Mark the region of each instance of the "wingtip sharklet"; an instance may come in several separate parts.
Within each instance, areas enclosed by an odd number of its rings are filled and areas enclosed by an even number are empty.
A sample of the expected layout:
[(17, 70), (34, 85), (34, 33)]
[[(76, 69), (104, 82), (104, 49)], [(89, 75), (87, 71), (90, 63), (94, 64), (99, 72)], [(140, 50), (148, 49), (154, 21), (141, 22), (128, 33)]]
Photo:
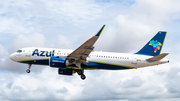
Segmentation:
[(103, 25), (103, 26), (98, 32), (95, 36), (100, 36), (103, 30), (106, 25)]

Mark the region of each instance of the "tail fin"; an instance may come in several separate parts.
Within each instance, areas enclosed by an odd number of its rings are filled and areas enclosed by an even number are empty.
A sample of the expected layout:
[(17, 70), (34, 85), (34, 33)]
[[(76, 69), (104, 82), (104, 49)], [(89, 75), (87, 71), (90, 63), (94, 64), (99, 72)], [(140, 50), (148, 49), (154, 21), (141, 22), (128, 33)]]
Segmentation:
[(163, 46), (166, 35), (167, 32), (159, 31), (145, 46), (139, 51), (135, 54), (141, 54), (145, 55), (156, 56), (160, 54)]

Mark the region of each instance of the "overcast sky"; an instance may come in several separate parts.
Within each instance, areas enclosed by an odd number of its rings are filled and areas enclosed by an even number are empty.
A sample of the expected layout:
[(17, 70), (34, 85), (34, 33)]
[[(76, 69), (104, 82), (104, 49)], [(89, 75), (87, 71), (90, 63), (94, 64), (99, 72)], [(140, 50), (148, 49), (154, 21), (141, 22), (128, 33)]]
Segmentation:
[[(180, 0), (1, 0), (0, 3), (0, 100), (10, 101), (21, 100), (39, 100), (48, 101), (63, 100), (90, 101), (95, 100), (99, 101), (103, 100), (132, 101), (180, 101), (180, 66), (179, 62), (180, 54), (180, 27)], [(76, 73), (74, 76), (66, 76), (58, 75), (58, 69), (45, 66), (32, 66), (30, 75), (25, 72), (28, 66), (29, 65), (16, 63), (9, 59), (9, 55), (20, 48), (33, 46), (38, 47), (75, 49), (92, 36), (103, 26), (103, 23), (107, 25), (95, 45), (95, 50), (98, 51), (119, 52), (126, 53), (135, 53), (140, 49), (159, 31), (167, 31), (166, 39), (163, 48), (162, 53), (170, 53), (167, 57), (171, 62), (157, 66), (147, 67), (139, 69), (116, 71), (97, 70), (85, 71), (87, 79), (83, 81)]]

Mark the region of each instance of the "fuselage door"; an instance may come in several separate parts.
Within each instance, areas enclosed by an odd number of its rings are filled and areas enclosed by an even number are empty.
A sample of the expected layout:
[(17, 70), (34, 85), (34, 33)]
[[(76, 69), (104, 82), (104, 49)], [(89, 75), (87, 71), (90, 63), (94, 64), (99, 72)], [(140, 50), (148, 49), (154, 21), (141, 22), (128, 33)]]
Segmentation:
[(31, 50), (24, 50), (25, 52), (25, 58), (30, 58), (31, 56)]
[(137, 64), (137, 58), (132, 58), (132, 64)]

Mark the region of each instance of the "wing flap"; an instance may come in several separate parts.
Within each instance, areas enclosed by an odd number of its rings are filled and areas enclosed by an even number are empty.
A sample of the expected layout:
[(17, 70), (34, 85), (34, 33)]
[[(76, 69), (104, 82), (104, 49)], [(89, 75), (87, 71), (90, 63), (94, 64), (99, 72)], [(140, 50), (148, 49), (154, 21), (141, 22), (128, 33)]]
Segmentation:
[(162, 53), (162, 54), (155, 56), (146, 60), (146, 61), (151, 62), (158, 61), (162, 59), (170, 53)]

